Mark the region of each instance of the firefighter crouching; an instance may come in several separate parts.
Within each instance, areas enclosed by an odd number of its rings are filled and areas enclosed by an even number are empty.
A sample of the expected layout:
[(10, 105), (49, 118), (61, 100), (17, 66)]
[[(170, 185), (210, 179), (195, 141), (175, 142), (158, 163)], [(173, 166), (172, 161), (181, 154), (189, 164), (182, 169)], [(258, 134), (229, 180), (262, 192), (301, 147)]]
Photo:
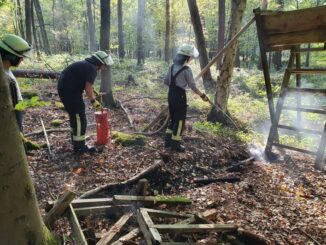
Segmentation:
[(71, 137), (74, 153), (96, 152), (94, 147), (88, 147), (85, 143), (85, 136), (87, 125), (87, 121), (85, 111), (85, 105), (83, 99), (83, 92), (85, 91), (87, 96), (95, 110), (100, 110), (102, 107), (100, 103), (95, 98), (93, 90), (93, 85), (98, 71), (105, 68), (105, 67), (114, 64), (111, 56), (103, 51), (98, 51), (84, 60), (76, 62), (70, 65), (62, 72), (58, 81), (58, 85), (57, 87), (60, 98), (69, 116), (71, 131)]
[(197, 58), (199, 54), (198, 50), (194, 46), (187, 44), (183, 44), (179, 49), (173, 63), (169, 68), (168, 72), (164, 81), (169, 87), (168, 96), (168, 102), (170, 117), (170, 121), (167, 128), (165, 136), (165, 147), (171, 147), (171, 149), (180, 152), (185, 152), (185, 147), (181, 143), (181, 136), (185, 123), (187, 108), (186, 88), (188, 87), (201, 97), (204, 101), (208, 101), (208, 97), (197, 88), (194, 80), (191, 68), (188, 65), (193, 58)]

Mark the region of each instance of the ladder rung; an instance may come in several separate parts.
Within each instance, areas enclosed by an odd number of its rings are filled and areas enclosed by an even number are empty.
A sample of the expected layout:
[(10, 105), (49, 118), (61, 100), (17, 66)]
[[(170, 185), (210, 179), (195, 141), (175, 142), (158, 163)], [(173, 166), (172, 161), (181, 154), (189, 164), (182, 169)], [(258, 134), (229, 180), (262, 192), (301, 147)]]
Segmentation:
[(323, 133), (320, 131), (307, 129), (295, 127), (283, 125), (278, 125), (278, 128), (289, 130), (290, 130), (298, 132), (302, 132), (306, 133), (311, 134), (321, 135)]
[(303, 153), (309, 154), (312, 155), (316, 155), (316, 152), (311, 151), (307, 150), (294, 147), (281, 144), (277, 143), (273, 143), (272, 145), (277, 147), (284, 148), (290, 150), (297, 151)]
[(301, 69), (289, 68), (286, 70), (292, 74), (326, 74), (326, 69)]
[(326, 89), (320, 89), (304, 88), (287, 88), (287, 92), (292, 93), (315, 93), (326, 94)]
[(318, 109), (303, 108), (301, 107), (288, 106), (284, 106), (283, 109), (284, 110), (290, 110), (304, 112), (314, 113), (321, 114), (326, 114), (326, 110)]

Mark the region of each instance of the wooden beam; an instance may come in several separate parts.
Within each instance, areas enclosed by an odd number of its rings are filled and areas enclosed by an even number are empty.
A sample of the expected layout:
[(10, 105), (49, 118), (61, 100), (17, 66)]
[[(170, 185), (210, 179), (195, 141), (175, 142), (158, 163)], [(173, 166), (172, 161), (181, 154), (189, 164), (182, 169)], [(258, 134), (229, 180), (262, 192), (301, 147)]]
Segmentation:
[(182, 219), (185, 218), (189, 218), (193, 216), (192, 214), (185, 214), (174, 212), (158, 210), (154, 209), (142, 208), (139, 210), (144, 211), (145, 211), (151, 215), (151, 216), (156, 217), (161, 217), (174, 218), (178, 218)]
[(317, 152), (317, 155), (315, 161), (315, 165), (317, 169), (322, 170), (324, 171), (325, 169), (324, 163), (323, 161), (325, 148), (326, 146), (326, 124), (325, 122), (323, 133), (320, 142)]
[(309, 134), (320, 135), (323, 133), (320, 131), (314, 130), (301, 128), (297, 127), (290, 126), (284, 125), (280, 125), (279, 123), (278, 128), (294, 131), (299, 132), (303, 132)]
[(326, 69), (311, 69), (305, 68), (302, 69), (298, 68), (300, 69), (289, 68), (288, 71), (292, 74), (326, 74)]
[(114, 203), (119, 204), (124, 204), (141, 203), (149, 205), (169, 204), (172, 205), (186, 205), (191, 204), (191, 200), (184, 198), (181, 201), (179, 197), (169, 196), (142, 196), (138, 196), (118, 195), (114, 195), (113, 200)]
[(321, 94), (325, 95), (326, 93), (326, 89), (321, 89), (305, 88), (287, 88), (287, 93), (308, 93), (317, 94)]
[(284, 110), (297, 111), (311, 113), (322, 114), (326, 114), (326, 110), (319, 109), (315, 109), (300, 107), (288, 106), (284, 106), (283, 109)]
[(113, 205), (115, 206), (110, 205), (108, 206), (95, 206), (78, 208), (74, 208), (75, 212), (77, 216), (86, 216), (92, 214), (110, 214), (115, 215), (119, 213), (123, 213), (123, 210), (129, 209), (129, 210), (133, 207), (130, 205)]
[(64, 193), (55, 203), (51, 210), (44, 216), (44, 222), (47, 227), (50, 228), (52, 227), (55, 220), (56, 219), (62, 215), (75, 197), (76, 195), (76, 193), (69, 190), (66, 190)]
[(97, 245), (107, 245), (111, 243), (117, 236), (120, 232), (122, 228), (128, 221), (133, 214), (134, 213), (130, 212), (126, 214), (125, 214), (112, 226), (108, 232), (104, 234), (102, 238), (95, 244)]
[(121, 237), (116, 241), (111, 244), (114, 245), (122, 245), (131, 240), (132, 239), (136, 238), (139, 234), (140, 233), (140, 229), (139, 228), (135, 228), (125, 235)]
[(67, 217), (69, 221), (72, 231), (73, 237), (76, 241), (76, 244), (81, 245), (86, 245), (88, 244), (80, 226), (78, 219), (71, 205), (70, 204), (68, 210), (67, 214)]
[(231, 224), (186, 224), (188, 225), (180, 224), (156, 224), (149, 228), (155, 228), (161, 232), (162, 233), (176, 232), (177, 233), (183, 232), (184, 233), (197, 233), (195, 232), (202, 233), (206, 233), (210, 231), (236, 231), (237, 229), (237, 225)]
[(147, 245), (152, 245), (153, 243), (151, 233), (149, 232), (149, 228), (148, 228), (140, 211), (141, 210), (137, 210), (136, 216), (139, 227), (145, 239)]

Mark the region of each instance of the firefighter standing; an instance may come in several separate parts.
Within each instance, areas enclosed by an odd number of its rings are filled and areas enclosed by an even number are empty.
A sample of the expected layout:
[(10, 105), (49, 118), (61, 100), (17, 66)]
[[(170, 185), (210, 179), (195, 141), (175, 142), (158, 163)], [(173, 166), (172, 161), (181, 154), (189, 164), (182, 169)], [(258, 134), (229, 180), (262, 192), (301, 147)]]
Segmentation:
[(197, 58), (199, 55), (198, 50), (194, 46), (187, 44), (183, 44), (178, 51), (173, 63), (169, 68), (167, 75), (164, 82), (169, 86), (168, 98), (168, 102), (170, 117), (170, 122), (167, 129), (165, 137), (165, 147), (171, 147), (171, 149), (180, 152), (185, 152), (185, 147), (181, 143), (181, 136), (185, 123), (187, 108), (186, 88), (188, 87), (201, 97), (204, 101), (208, 101), (208, 97), (197, 88), (194, 80), (191, 68), (187, 65), (193, 58)]
[(72, 130), (71, 135), (73, 148), (76, 153), (94, 152), (96, 148), (90, 148), (85, 145), (85, 136), (87, 125), (87, 121), (85, 111), (85, 105), (83, 99), (83, 92), (85, 91), (87, 96), (95, 110), (101, 109), (102, 107), (100, 103), (95, 98), (93, 90), (93, 84), (97, 75), (97, 71), (105, 67), (114, 64), (111, 56), (103, 51), (98, 51), (84, 60), (76, 62), (70, 65), (62, 72), (58, 81), (58, 92), (61, 100), (64, 105), (65, 109), (69, 113), (70, 126)]
[[(19, 65), (27, 55), (31, 49), (31, 47), (25, 40), (18, 36), (11, 34), (6, 34), (0, 41), (0, 52), (5, 72), (9, 82), (10, 93), (14, 109), (19, 102), (23, 100), (22, 97), (18, 82), (13, 74), (10, 69), (10, 67), (18, 67)], [(23, 129), (22, 121), (23, 123), (23, 111), (15, 110), (16, 119), (21, 133)]]

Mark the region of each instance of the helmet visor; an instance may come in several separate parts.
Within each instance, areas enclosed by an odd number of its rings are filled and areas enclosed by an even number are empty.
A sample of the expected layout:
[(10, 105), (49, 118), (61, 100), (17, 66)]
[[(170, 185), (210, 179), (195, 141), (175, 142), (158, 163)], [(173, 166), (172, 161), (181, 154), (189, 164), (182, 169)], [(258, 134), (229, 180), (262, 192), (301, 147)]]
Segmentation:
[(108, 66), (110, 66), (114, 64), (113, 60), (110, 54), (107, 56), (102, 58), (103, 63)]

